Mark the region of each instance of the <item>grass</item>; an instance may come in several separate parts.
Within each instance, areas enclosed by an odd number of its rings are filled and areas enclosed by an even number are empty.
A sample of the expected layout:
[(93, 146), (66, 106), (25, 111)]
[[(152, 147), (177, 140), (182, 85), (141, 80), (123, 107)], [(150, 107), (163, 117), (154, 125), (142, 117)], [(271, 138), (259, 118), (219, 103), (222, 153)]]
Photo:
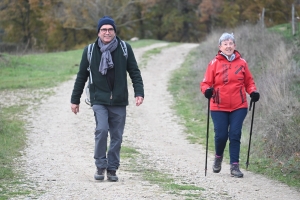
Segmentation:
[[(291, 23), (281, 24), (271, 27), (267, 30), (274, 32), (275, 32), (280, 34), (290, 41), (294, 40), (296, 37), (296, 39), (299, 38), (300, 34), (300, 26), (299, 28), (300, 23), (298, 22), (297, 26), (296, 24), (295, 34), (293, 37), (292, 32), (292, 27)], [(298, 26), (298, 30), (297, 28)]]
[(120, 153), (121, 154), (121, 158), (124, 159), (131, 159), (133, 158), (139, 153), (136, 149), (125, 146), (122, 146)]
[(0, 118), (0, 151), (0, 195), (0, 199), (8, 199), (13, 196), (23, 194), (28, 194), (27, 189), (20, 188), (22, 182), (18, 181), (21, 177), (21, 175), (17, 173), (14, 169), (15, 166), (14, 159), (15, 158), (21, 155), (20, 152), (24, 147), (25, 143), (25, 131), (23, 127), (24, 125), (24, 121), (22, 121), (18, 115), (20, 112), (24, 111), (25, 107), (23, 106), (16, 107), (12, 106), (7, 108), (1, 109)]
[(275, 180), (277, 180), (288, 185), (293, 187), (299, 190), (300, 188), (300, 177), (299, 173), (300, 167), (300, 162), (299, 155), (297, 158), (291, 159), (285, 163), (279, 161), (284, 159), (278, 158), (279, 159), (274, 161), (274, 160), (268, 157), (259, 157), (255, 154), (253, 154), (250, 159), (251, 161), (249, 166), (249, 170), (254, 172), (257, 173), (265, 175)]
[(170, 48), (170, 47), (178, 45), (180, 43), (175, 43), (175, 42), (173, 43), (168, 43), (168, 45), (161, 47), (151, 49), (145, 52), (142, 56), (142, 58), (140, 66), (141, 68), (147, 65), (147, 63), (151, 57), (156, 55), (160, 53), (163, 49)]
[(200, 197), (201, 195), (201, 191), (204, 191), (204, 189), (200, 187), (184, 183), (179, 183), (174, 180), (170, 175), (151, 169), (147, 169), (143, 171), (143, 178), (153, 184), (157, 184), (164, 189), (164, 190), (176, 195), (192, 197)]
[[(121, 149), (121, 158), (126, 166), (127, 165), (126, 169), (131, 172), (138, 173), (145, 180), (152, 184), (159, 185), (163, 190), (172, 194), (176, 194), (178, 196), (182, 196), (187, 197), (184, 199), (198, 199), (201, 195), (201, 193), (204, 189), (200, 187), (183, 182), (180, 182), (171, 177), (171, 175), (155, 170), (151, 169), (150, 164), (144, 164), (147, 163), (147, 158), (145, 158), (135, 149), (131, 147), (125, 146), (123, 145)], [(138, 161), (138, 159), (142, 159), (142, 161)]]
[(78, 69), (78, 64), (79, 64), (82, 52), (81, 50), (75, 50), (73, 51), (50, 53), (35, 54), (20, 56), (13, 56), (5, 54), (2, 59), (0, 63), (0, 90), (7, 89), (19, 89), (23, 88), (30, 89), (35, 89), (55, 86), (60, 83), (69, 79), (70, 79), (71, 75), (75, 75)]
[(155, 43), (166, 43), (163, 41), (159, 40), (147, 39), (143, 39), (145, 40), (129, 41), (125, 41), (128, 42), (132, 47), (133, 48), (139, 48), (151, 45)]

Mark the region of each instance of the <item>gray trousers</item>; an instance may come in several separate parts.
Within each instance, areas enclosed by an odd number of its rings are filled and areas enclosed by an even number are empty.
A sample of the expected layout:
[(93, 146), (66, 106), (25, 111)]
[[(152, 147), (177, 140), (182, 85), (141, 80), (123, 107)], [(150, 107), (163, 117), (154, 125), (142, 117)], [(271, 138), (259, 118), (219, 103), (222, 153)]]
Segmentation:
[[(117, 170), (120, 164), (120, 152), (123, 134), (125, 125), (126, 117), (126, 106), (115, 106), (97, 105), (93, 105), (93, 109), (96, 123), (95, 136), (95, 146), (94, 155), (95, 163), (96, 167), (101, 168), (105, 168), (109, 170)], [(109, 148), (107, 153), (107, 149), (108, 131), (110, 134), (110, 143)]]

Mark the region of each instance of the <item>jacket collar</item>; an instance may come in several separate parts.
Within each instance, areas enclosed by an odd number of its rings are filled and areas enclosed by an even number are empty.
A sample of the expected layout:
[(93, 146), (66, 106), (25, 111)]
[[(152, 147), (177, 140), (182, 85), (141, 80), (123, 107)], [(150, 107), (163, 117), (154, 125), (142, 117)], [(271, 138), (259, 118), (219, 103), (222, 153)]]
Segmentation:
[(228, 56), (223, 53), (224, 52), (218, 51), (217, 57), (216, 55), (217, 59), (221, 60), (225, 59), (229, 61), (230, 62), (231, 62), (241, 57), (240, 53), (236, 50), (235, 50), (231, 56)]

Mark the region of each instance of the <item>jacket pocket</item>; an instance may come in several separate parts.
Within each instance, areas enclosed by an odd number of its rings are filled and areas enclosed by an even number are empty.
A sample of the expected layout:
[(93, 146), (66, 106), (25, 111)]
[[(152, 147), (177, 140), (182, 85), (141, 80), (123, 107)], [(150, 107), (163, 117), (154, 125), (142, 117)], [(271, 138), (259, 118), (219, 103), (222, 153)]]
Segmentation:
[(235, 72), (236, 77), (238, 81), (240, 84), (244, 84), (245, 71), (244, 66), (240, 66)]
[(216, 90), (214, 90), (213, 101), (213, 103), (220, 104), (220, 93), (219, 88)]
[(244, 87), (241, 86), (239, 92), (240, 93), (241, 103), (247, 102), (246, 101), (246, 94), (244, 90)]

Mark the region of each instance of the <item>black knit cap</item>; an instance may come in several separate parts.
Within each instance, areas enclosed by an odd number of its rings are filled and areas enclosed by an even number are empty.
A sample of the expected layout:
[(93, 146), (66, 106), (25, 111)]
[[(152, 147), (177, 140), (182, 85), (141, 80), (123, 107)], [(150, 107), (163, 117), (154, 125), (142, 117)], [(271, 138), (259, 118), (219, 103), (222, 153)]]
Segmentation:
[(107, 16), (105, 16), (103, 17), (100, 19), (99, 18), (97, 29), (97, 33), (99, 33), (99, 30), (102, 26), (107, 24), (112, 25), (116, 33), (116, 26), (114, 21), (111, 17)]

